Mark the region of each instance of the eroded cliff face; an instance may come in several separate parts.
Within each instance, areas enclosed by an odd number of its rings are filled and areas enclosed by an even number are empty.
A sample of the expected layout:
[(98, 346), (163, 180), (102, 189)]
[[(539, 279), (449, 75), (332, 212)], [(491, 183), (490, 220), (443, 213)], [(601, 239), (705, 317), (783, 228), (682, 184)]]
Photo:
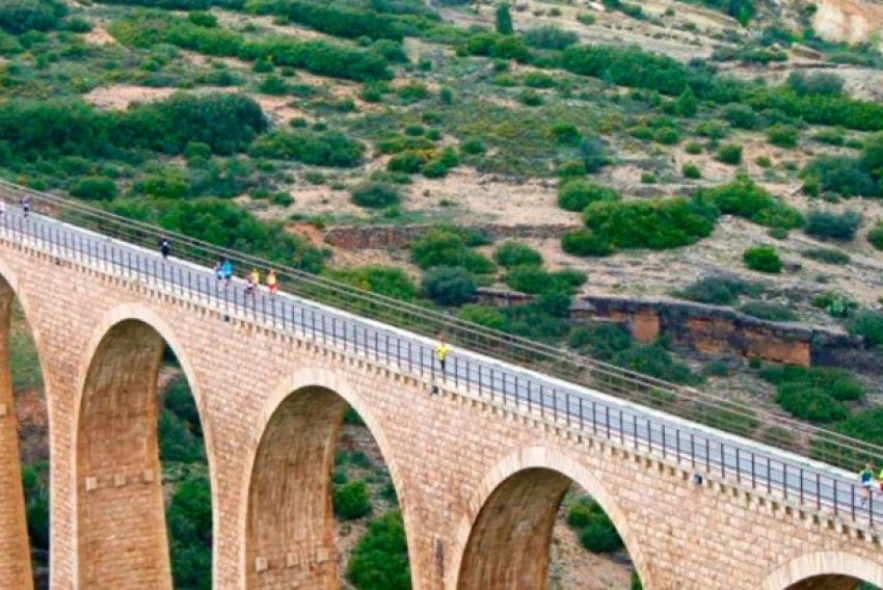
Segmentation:
[(880, 38), (883, 33), (883, 3), (869, 2), (861, 2), (850, 0), (819, 0), (817, 10), (813, 18), (812, 25), (817, 34), (825, 40), (837, 42), (846, 42), (852, 44), (864, 42), (873, 42), (883, 51), (883, 43)]

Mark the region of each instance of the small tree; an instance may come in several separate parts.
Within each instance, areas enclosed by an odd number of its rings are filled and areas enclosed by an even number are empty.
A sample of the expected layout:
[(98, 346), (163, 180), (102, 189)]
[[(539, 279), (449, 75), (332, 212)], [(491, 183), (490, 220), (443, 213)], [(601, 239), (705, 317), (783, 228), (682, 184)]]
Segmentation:
[(691, 117), (695, 116), (698, 110), (698, 103), (695, 95), (689, 85), (676, 100), (674, 106), (675, 111), (678, 116), (685, 117)]
[(422, 286), (427, 295), (439, 304), (447, 306), (455, 306), (470, 302), (475, 298), (477, 288), (474, 280), (469, 272), (459, 267), (436, 267), (427, 271), (422, 280)]
[(772, 273), (780, 273), (782, 268), (782, 263), (777, 251), (773, 247), (767, 246), (758, 246), (746, 249), (743, 255), (743, 261), (748, 268), (761, 272)]
[(496, 32), (502, 35), (512, 35), (514, 31), (511, 15), (508, 3), (504, 2), (498, 6), (496, 13)]

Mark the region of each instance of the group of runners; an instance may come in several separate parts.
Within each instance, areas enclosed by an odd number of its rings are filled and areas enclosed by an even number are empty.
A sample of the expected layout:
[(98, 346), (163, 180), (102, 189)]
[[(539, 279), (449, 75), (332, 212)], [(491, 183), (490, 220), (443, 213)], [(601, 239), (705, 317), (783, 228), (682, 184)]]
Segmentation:
[[(233, 268), (232, 263), (227, 259), (218, 261), (214, 268), (214, 273), (219, 285), (222, 280), (226, 288), (232, 280), (233, 274)], [(244, 293), (246, 297), (254, 297), (261, 285), (262, 278), (259, 270), (255, 266), (246, 277), (246, 285)], [(266, 285), (270, 295), (274, 297), (278, 289), (278, 278), (275, 269), (270, 269), (266, 276)]]

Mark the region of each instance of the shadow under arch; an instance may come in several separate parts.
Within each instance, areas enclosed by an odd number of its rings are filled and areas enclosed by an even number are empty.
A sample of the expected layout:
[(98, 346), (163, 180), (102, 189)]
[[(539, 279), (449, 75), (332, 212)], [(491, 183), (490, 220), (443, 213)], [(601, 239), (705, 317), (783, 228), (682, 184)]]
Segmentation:
[[(36, 346), (38, 366), (42, 375), (48, 376), (39, 331), (33, 320), (33, 308), (16, 275), (4, 261), (0, 258), (0, 410), (0, 455), (3, 459), (0, 463), (0, 563), (0, 587), (28, 589), (33, 587), (33, 573), (20, 459), (17, 421), (14, 406), (10, 354), (13, 305), (17, 301), (22, 310), (27, 326)], [(49, 424), (49, 436), (53, 437), (51, 401), (48, 379), (44, 379), (43, 389)], [(49, 481), (50, 507), (54, 504), (51, 497), (55, 487)]]
[(469, 500), (455, 532), (451, 567), (447, 569), (445, 584), (446, 590), (540, 590), (546, 588), (552, 531), (561, 500), (572, 482), (578, 484), (604, 509), (622, 538), (645, 587), (653, 588), (647, 561), (626, 517), (609, 491), (592, 472), (567, 453), (540, 446), (532, 446), (514, 451), (497, 463), (478, 486)]
[(765, 578), (761, 586), (761, 590), (852, 590), (864, 582), (883, 588), (883, 559), (875, 561), (848, 552), (836, 551), (823, 551), (804, 554), (781, 564)]
[(247, 589), (272, 587), (339, 588), (333, 536), (334, 521), (331, 500), (331, 482), (338, 433), (348, 404), (358, 413), (376, 442), (385, 461), (397, 493), (405, 527), (412, 581), (421, 579), (412, 533), (416, 525), (408, 508), (407, 496), (392, 448), (377, 417), (352, 384), (339, 374), (317, 368), (305, 368), (288, 375), (266, 401), (254, 429), (252, 444), (254, 450), (249, 456), (241, 495), (240, 526), (245, 543), (240, 566), (240, 578)]
[[(218, 517), (212, 432), (206, 419), (205, 401), (193, 366), (176, 334), (158, 313), (141, 304), (124, 304), (111, 309), (102, 319), (93, 333), (80, 366), (72, 427), (74, 458), (74, 540), (76, 544), (76, 577), (80, 588), (115, 587), (162, 589), (172, 587), (169, 547), (166, 528), (158, 440), (158, 375), (165, 346), (173, 351), (189, 384), (202, 425), (211, 490), (213, 540), (217, 538)], [(217, 575), (217, 564), (213, 558), (213, 575)]]

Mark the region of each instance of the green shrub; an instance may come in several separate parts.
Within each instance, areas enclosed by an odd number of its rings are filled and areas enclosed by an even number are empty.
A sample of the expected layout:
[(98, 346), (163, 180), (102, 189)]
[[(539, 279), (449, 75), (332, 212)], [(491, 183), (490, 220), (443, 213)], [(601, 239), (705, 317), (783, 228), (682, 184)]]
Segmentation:
[(721, 112), (721, 116), (731, 125), (737, 128), (750, 130), (758, 128), (761, 124), (761, 120), (751, 107), (747, 105), (739, 103), (733, 103), (725, 106)]
[(495, 268), (494, 264), (484, 256), (471, 250), (469, 237), (453, 229), (447, 228), (436, 228), (422, 234), (410, 243), (410, 247), (412, 260), (422, 269), (426, 269), (437, 266), (460, 266), (471, 272), (479, 274), (485, 274), (493, 272)]
[(742, 159), (742, 146), (735, 144), (725, 144), (719, 148), (715, 155), (715, 159), (723, 163), (731, 165), (737, 165), (741, 163)]
[(437, 158), (429, 161), (422, 167), (421, 172), (426, 178), (435, 179), (444, 177), (448, 174), (449, 168), (444, 162)]
[(802, 384), (809, 388), (821, 389), (837, 401), (854, 401), (862, 399), (865, 394), (864, 388), (859, 380), (853, 375), (842, 369), (835, 368), (815, 367), (807, 368), (794, 365), (785, 366), (766, 369), (761, 372), (761, 377), (778, 386), (789, 384)]
[(767, 141), (771, 144), (779, 147), (788, 148), (796, 148), (799, 138), (799, 130), (791, 125), (780, 124), (776, 124), (767, 129), (766, 135)]
[(844, 79), (835, 73), (821, 72), (806, 73), (798, 72), (792, 72), (788, 77), (786, 81), (787, 86), (798, 94), (803, 95), (810, 95), (814, 94), (819, 95), (838, 96), (843, 94)]
[(471, 274), (464, 268), (439, 266), (431, 268), (425, 273), (421, 284), (423, 289), (429, 297), (439, 304), (446, 306), (457, 306), (472, 301), (475, 297), (477, 290), (475, 282)]
[(700, 168), (696, 164), (692, 163), (685, 163), (682, 167), (682, 173), (685, 178), (692, 179), (700, 179), (702, 175)]
[(862, 216), (859, 212), (849, 211), (839, 214), (816, 210), (812, 210), (807, 217), (807, 223), (803, 231), (809, 235), (823, 240), (830, 239), (844, 241), (849, 241), (853, 238), (862, 221)]
[(760, 294), (762, 290), (760, 286), (739, 278), (720, 276), (710, 276), (700, 278), (675, 294), (679, 297), (702, 303), (720, 305), (730, 305), (734, 303), (743, 295), (756, 296)]
[(822, 389), (809, 387), (802, 383), (790, 383), (778, 387), (776, 400), (786, 412), (797, 418), (814, 423), (828, 423), (841, 420), (847, 417), (848, 411), (844, 405), (838, 402), (830, 395)]
[(461, 46), (458, 50), (470, 55), (479, 55), (502, 59), (513, 59), (521, 63), (528, 63), (531, 59), (531, 51), (522, 40), (515, 36), (500, 35), (495, 33), (477, 33), (467, 40), (465, 46)]
[(578, 271), (562, 271), (551, 273), (533, 265), (518, 266), (511, 269), (504, 278), (505, 283), (515, 290), (531, 294), (560, 293), (570, 293), (572, 289), (584, 283), (586, 279), (585, 274)]
[(62, 19), (68, 12), (67, 7), (61, 2), (54, 0), (4, 0), (0, 7), (0, 29), (12, 34), (20, 34), (29, 31), (47, 31), (58, 27)]
[(346, 577), (356, 588), (368, 590), (410, 590), (411, 584), (406, 537), (401, 513), (397, 510), (393, 510), (368, 522), (367, 530), (357, 543), (347, 564)]
[(430, 94), (428, 87), (424, 84), (419, 82), (412, 82), (399, 87), (396, 92), (400, 100), (406, 104), (413, 104), (429, 98)]
[(687, 87), (677, 98), (674, 104), (674, 110), (677, 115), (683, 117), (692, 117), (696, 115), (698, 111), (698, 103), (695, 95), (690, 87)]
[(677, 197), (668, 199), (657, 199), (629, 202), (594, 202), (585, 209), (583, 216), (587, 229), (591, 230), (599, 239), (620, 248), (637, 248), (666, 249), (687, 245), (707, 236), (712, 232), (717, 212), (697, 201)]
[(491, 329), (503, 331), (507, 329), (507, 318), (499, 309), (486, 305), (468, 304), (462, 306), (457, 313), (457, 317), (462, 320), (480, 325)]
[(703, 149), (701, 143), (694, 141), (692, 141), (687, 143), (684, 147), (685, 152), (691, 155), (697, 155), (702, 153)]
[(253, 157), (297, 160), (309, 165), (339, 167), (354, 167), (361, 163), (365, 147), (358, 141), (349, 139), (341, 133), (334, 131), (295, 130), (297, 131), (277, 131), (258, 138), (251, 146), (250, 153)]
[(478, 155), (483, 153), (487, 150), (485, 144), (480, 138), (471, 138), (464, 141), (461, 146), (461, 151), (466, 154), (473, 155)]
[(761, 272), (770, 273), (779, 273), (782, 269), (782, 263), (777, 251), (773, 247), (767, 246), (757, 246), (746, 249), (743, 254), (743, 263), (750, 269)]
[(579, 39), (578, 35), (571, 31), (566, 31), (554, 26), (547, 25), (526, 30), (522, 33), (522, 37), (527, 45), (537, 48), (555, 50), (563, 50), (570, 46), (578, 43)]
[(561, 208), (569, 211), (580, 212), (584, 210), (589, 204), (601, 201), (616, 201), (620, 200), (620, 195), (615, 189), (592, 182), (579, 179), (574, 179), (566, 182), (562, 182), (559, 186), (558, 195), (558, 204)]
[(213, 539), (211, 490), (208, 478), (201, 474), (190, 474), (177, 484), (167, 509), (166, 517), (168, 526), (172, 574), (175, 587), (208, 590), (212, 587), (212, 539)]
[(611, 323), (600, 323), (581, 326), (574, 329), (569, 336), (568, 343), (571, 348), (598, 360), (611, 361), (617, 353), (630, 349), (633, 343), (631, 337), (620, 325)]
[(868, 241), (875, 249), (879, 250), (883, 250), (883, 222), (879, 222), (868, 232), (867, 237)]
[(577, 502), (569, 509), (567, 516), (567, 522), (570, 527), (577, 529), (581, 529), (593, 521), (595, 516), (590, 505), (585, 502)]
[(371, 508), (370, 497), (364, 481), (357, 480), (334, 487), (332, 500), (335, 515), (344, 520), (353, 520), (361, 518), (367, 515), (371, 512)]
[(578, 256), (606, 256), (612, 253), (614, 249), (610, 242), (606, 238), (600, 237), (594, 232), (588, 229), (580, 229), (566, 232), (562, 235), (562, 249), (566, 252)]
[(534, 107), (539, 106), (543, 104), (543, 99), (542, 95), (538, 93), (533, 90), (525, 90), (518, 94), (518, 101), (527, 106)]
[(815, 178), (819, 183), (822, 189), (848, 197), (857, 196), (875, 196), (878, 191), (877, 186), (871, 175), (860, 166), (859, 161), (853, 158), (842, 156), (820, 156), (810, 161), (801, 172), (801, 176), (805, 179)]
[(533, 71), (526, 74), (523, 78), (523, 84), (528, 87), (544, 89), (553, 88), (558, 84), (555, 78), (543, 72)]
[(850, 256), (846, 253), (840, 250), (829, 248), (811, 248), (800, 252), (804, 257), (823, 263), (839, 265), (844, 265), (850, 263)]
[(841, 423), (833, 427), (834, 430), (844, 435), (862, 440), (878, 445), (883, 445), (883, 408), (876, 407), (853, 414)]
[(250, 11), (260, 14), (273, 14), (291, 21), (333, 36), (356, 39), (363, 36), (375, 39), (380, 38), (401, 40), (405, 32), (404, 26), (395, 16), (372, 11), (367, 11), (335, 3), (314, 3), (301, 0), (288, 0), (284, 3), (270, 0), (251, 1), (248, 6)]
[(394, 172), (401, 172), (411, 174), (419, 172), (425, 164), (426, 160), (422, 155), (412, 151), (405, 151), (393, 156), (387, 163), (387, 170)]
[(382, 208), (397, 204), (401, 201), (401, 196), (397, 188), (393, 185), (377, 182), (369, 181), (359, 185), (351, 190), (351, 199), (353, 203), (359, 206), (369, 208)]
[(418, 295), (418, 288), (407, 274), (401, 268), (371, 265), (359, 267), (350, 267), (343, 269), (330, 269), (323, 272), (323, 276), (327, 276), (333, 280), (349, 284), (353, 286), (389, 297), (405, 301), (414, 301)]
[(867, 345), (873, 347), (877, 347), (883, 345), (883, 313), (869, 310), (864, 310), (858, 312), (851, 318), (846, 327), (850, 333), (863, 337)]
[(739, 309), (742, 313), (764, 320), (780, 322), (790, 322), (797, 321), (797, 316), (792, 310), (787, 307), (777, 303), (761, 301), (749, 301), (741, 305)]
[(563, 51), (561, 63), (566, 70), (576, 74), (601, 78), (610, 83), (617, 85), (655, 90), (663, 94), (674, 96), (679, 95), (686, 89), (689, 76), (686, 67), (672, 58), (651, 53), (636, 47), (626, 47), (602, 45), (581, 45), (570, 47)]
[(114, 181), (110, 178), (102, 176), (90, 176), (81, 179), (71, 188), (70, 192), (72, 196), (85, 200), (94, 200), (101, 201), (114, 199), (118, 195), (117, 187)]
[(555, 139), (556, 143), (564, 145), (578, 145), (581, 138), (578, 128), (573, 124), (565, 122), (559, 122), (551, 127), (551, 132)]
[(613, 357), (611, 362), (621, 367), (669, 382), (681, 384), (694, 384), (698, 381), (697, 376), (692, 373), (688, 366), (674, 358), (669, 351), (659, 345), (639, 345), (619, 352)]
[(507, 268), (511, 268), (521, 266), (541, 266), (543, 262), (542, 254), (525, 244), (513, 241), (506, 241), (495, 250), (494, 257), (495, 261), (501, 266)]

